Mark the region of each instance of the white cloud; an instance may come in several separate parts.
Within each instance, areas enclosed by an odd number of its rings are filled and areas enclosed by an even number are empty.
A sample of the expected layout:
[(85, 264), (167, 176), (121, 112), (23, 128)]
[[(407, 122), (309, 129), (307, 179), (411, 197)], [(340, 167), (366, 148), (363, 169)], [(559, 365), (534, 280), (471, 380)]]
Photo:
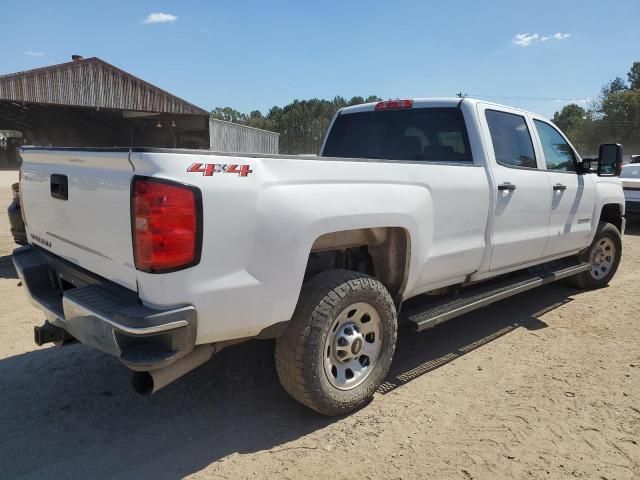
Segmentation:
[(44, 53), (39, 51), (35, 51), (29, 50), (24, 52), (25, 55), (33, 57), (39, 57), (44, 55)]
[(532, 34), (524, 33), (522, 34), (516, 34), (512, 41), (515, 45), (522, 46), (528, 46), (530, 45), (539, 39), (539, 35), (536, 33)]
[(526, 47), (538, 42), (546, 42), (550, 40), (564, 40), (572, 36), (570, 33), (565, 33), (559, 32), (552, 35), (540, 35), (537, 33), (521, 33), (517, 34), (513, 37), (512, 42), (517, 46)]
[(149, 14), (142, 22), (146, 24), (163, 23), (171, 23), (177, 21), (178, 17), (172, 14), (165, 13), (161, 12), (155, 12)]

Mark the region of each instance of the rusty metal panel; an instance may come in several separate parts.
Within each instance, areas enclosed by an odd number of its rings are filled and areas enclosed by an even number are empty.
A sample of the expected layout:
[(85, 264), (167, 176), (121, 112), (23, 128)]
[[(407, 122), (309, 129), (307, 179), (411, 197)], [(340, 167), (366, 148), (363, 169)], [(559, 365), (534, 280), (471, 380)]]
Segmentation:
[(215, 119), (210, 119), (210, 146), (212, 151), (240, 153), (260, 153), (275, 154), (279, 153), (279, 134), (277, 133), (219, 120)]
[(97, 58), (90, 58), (44, 68), (0, 76), (0, 100), (59, 105), (180, 114), (209, 115), (206, 111), (117, 68)]

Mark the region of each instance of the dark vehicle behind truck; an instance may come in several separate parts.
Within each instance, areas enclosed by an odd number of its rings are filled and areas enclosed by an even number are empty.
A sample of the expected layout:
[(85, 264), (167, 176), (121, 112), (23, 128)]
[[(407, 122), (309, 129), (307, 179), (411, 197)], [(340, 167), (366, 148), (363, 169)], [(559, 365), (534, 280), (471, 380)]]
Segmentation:
[(10, 230), (16, 244), (23, 245), (27, 243), (26, 233), (21, 211), (19, 188), (19, 183), (14, 183), (11, 188), (13, 196), (12, 201), (8, 208), (8, 214), (10, 225)]

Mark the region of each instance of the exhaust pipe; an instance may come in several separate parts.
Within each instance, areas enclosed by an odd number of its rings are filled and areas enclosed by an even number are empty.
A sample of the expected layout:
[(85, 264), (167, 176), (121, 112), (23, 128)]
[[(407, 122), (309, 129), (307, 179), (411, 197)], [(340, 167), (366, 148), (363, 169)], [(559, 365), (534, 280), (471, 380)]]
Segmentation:
[(168, 366), (156, 370), (144, 372), (134, 372), (131, 381), (133, 389), (138, 393), (145, 396), (156, 392), (204, 363), (210, 359), (219, 351), (214, 344), (207, 344), (196, 347), (192, 352)]

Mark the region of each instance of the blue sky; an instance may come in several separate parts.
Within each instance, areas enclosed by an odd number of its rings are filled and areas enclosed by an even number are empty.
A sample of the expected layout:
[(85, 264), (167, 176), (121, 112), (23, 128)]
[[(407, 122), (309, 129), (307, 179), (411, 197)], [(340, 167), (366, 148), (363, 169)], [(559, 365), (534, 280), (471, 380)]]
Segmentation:
[(610, 4), (601, 0), (475, 1), (326, 1), (322, 2), (252, 1), (174, 1), (140, 0), (99, 2), (63, 1), (0, 0), (3, 23), (0, 29), (0, 74), (67, 61), (72, 53), (98, 57), (202, 107), (231, 106), (245, 112), (288, 103), (294, 99), (377, 94), (384, 98), (452, 95), (460, 91), (550, 115), (569, 100), (596, 97), (603, 83), (617, 76), (625, 76), (632, 62), (640, 59), (640, 0), (619, 0)]

